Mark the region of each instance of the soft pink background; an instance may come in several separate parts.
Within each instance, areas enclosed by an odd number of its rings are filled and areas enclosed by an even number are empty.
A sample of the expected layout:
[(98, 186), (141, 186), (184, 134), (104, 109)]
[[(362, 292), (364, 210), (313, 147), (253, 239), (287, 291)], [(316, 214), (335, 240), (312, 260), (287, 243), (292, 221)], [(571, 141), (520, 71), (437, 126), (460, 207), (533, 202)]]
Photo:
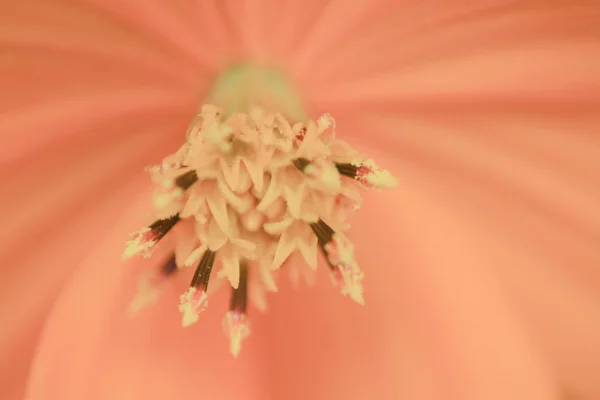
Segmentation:
[[(3, 400), (136, 399), (398, 399), (503, 400), (600, 399), (600, 9), (597, 1), (565, 0), (480, 1), (364, 0), (112, 0), (0, 0), (0, 301), (0, 396)], [(316, 287), (294, 290), (285, 279), (265, 315), (252, 314), (253, 332), (237, 361), (229, 355), (219, 322), (227, 300), (220, 295), (195, 327), (182, 330), (176, 303), (189, 277), (181, 275), (166, 288), (159, 303), (132, 321), (124, 313), (140, 272), (161, 260), (123, 265), (119, 257), (128, 232), (147, 222), (149, 181), (142, 168), (179, 146), (186, 126), (219, 71), (239, 59), (270, 63), (281, 68), (297, 85), (310, 113), (330, 112), (338, 120), (338, 133), (392, 171), (401, 183), (396, 191), (370, 195), (355, 222), (352, 236), (367, 277), (364, 309), (333, 291), (323, 270)]]

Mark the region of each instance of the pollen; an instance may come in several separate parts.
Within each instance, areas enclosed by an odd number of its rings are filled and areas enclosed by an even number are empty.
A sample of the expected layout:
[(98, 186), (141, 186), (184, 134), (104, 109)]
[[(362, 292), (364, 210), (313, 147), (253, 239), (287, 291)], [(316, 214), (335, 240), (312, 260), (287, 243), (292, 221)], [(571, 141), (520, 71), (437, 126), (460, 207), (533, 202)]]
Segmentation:
[[(260, 107), (250, 108), (249, 113), (231, 112), (212, 105), (204, 105), (188, 129), (185, 142), (181, 148), (148, 170), (156, 188), (153, 200), (157, 221), (131, 235), (123, 255), (125, 259), (138, 255), (149, 258), (157, 245), (167, 234), (174, 236), (174, 254), (171, 264), (176, 269), (193, 267), (195, 272), (188, 288), (182, 291), (179, 308), (184, 328), (194, 324), (208, 305), (208, 299), (215, 290), (225, 285), (231, 288), (231, 302), (223, 321), (225, 332), (230, 341), (230, 352), (237, 357), (242, 341), (250, 334), (247, 300), (260, 312), (266, 309), (266, 293), (277, 291), (275, 276), (278, 270), (288, 268), (291, 276), (306, 275), (317, 268), (318, 252), (322, 254), (335, 287), (344, 295), (363, 305), (363, 274), (354, 255), (354, 246), (347, 237), (349, 215), (359, 209), (362, 202), (361, 191), (368, 188), (385, 189), (394, 187), (397, 183), (391, 174), (335, 136), (335, 120), (328, 113), (315, 121), (290, 121), (279, 113), (271, 113)], [(140, 304), (157, 296), (147, 278), (140, 286)], [(306, 264), (288, 266), (288, 258), (297, 252)]]

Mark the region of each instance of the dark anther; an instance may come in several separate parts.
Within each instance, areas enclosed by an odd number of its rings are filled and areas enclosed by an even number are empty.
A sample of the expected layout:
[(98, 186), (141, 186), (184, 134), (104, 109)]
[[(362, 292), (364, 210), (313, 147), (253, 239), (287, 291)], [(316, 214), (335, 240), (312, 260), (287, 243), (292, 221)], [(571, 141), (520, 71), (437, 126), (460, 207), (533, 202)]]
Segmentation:
[(237, 289), (232, 288), (230, 303), (230, 311), (236, 311), (242, 314), (246, 314), (247, 302), (248, 271), (247, 262), (248, 261), (242, 260), (239, 267), (240, 269), (239, 283)]
[(177, 266), (175, 258), (175, 255), (173, 254), (165, 261), (161, 268), (161, 271), (162, 275), (166, 276), (170, 276), (174, 274), (177, 270)]
[(196, 171), (193, 170), (181, 175), (175, 179), (175, 184), (179, 187), (184, 190), (186, 190), (190, 187), (198, 180), (198, 175), (197, 177)]
[(294, 159), (292, 162), (294, 166), (298, 169), (303, 172), (306, 167), (310, 164), (310, 161), (304, 158), (297, 158), (299, 159)]
[(206, 291), (208, 287), (210, 276), (215, 259), (216, 253), (210, 250), (206, 250), (203, 255), (196, 269), (191, 282), (190, 287), (198, 288)]
[(177, 223), (180, 219), (178, 213), (177, 215), (164, 219), (160, 219), (151, 224), (149, 228), (154, 234), (156, 238), (156, 241), (158, 241), (164, 237)]
[(323, 246), (331, 241), (335, 232), (332, 228), (328, 226), (325, 222), (320, 219), (315, 223), (310, 224), (311, 228), (317, 237), (320, 245)]
[(338, 171), (340, 174), (351, 178), (355, 178), (359, 169), (360, 168), (350, 163), (336, 163), (336, 167)]
[(335, 266), (330, 263), (327, 250), (325, 248), (326, 245), (333, 240), (334, 230), (323, 221), (321, 219), (316, 223), (311, 223), (310, 225), (318, 240), (319, 249), (323, 254), (330, 268), (334, 271)]

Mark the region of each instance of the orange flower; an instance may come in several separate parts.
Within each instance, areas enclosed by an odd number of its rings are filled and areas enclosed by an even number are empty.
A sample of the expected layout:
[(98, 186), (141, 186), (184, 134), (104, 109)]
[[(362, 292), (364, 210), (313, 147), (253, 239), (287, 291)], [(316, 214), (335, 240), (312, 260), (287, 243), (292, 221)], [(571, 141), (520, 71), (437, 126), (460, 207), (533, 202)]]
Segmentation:
[[(78, 0), (37, 1), (0, 4), (0, 112), (3, 233), (1, 239), (3, 324), (0, 333), (0, 397), (8, 399), (167, 399), (198, 395), (217, 398), (464, 399), (599, 399), (600, 309), (600, 119), (600, 15), (594, 2), (574, 1), (401, 2), (390, 0), (300, 1), (218, 0), (153, 2)], [(287, 121), (315, 121), (326, 112), (335, 117), (337, 137), (387, 168), (399, 181), (398, 189), (365, 195), (364, 205), (347, 221), (353, 202), (334, 198), (331, 218), (347, 231), (364, 274), (365, 307), (356, 306), (332, 289), (327, 278), (293, 259), (277, 273), (317, 282), (292, 291), (286, 279), (269, 280), (270, 265), (259, 265), (262, 277), (242, 268), (225, 270), (230, 283), (247, 281), (250, 300), (266, 313), (252, 313), (252, 335), (237, 360), (228, 354), (218, 325), (228, 301), (226, 290), (208, 294), (211, 304), (193, 327), (182, 330), (178, 302), (193, 278), (192, 268), (173, 274), (178, 258), (202, 248), (202, 240), (218, 240), (210, 231), (210, 201), (219, 201), (220, 187), (182, 193), (167, 182), (156, 191), (143, 168), (177, 152), (199, 107), (210, 100), (227, 111), (248, 112), (256, 97), (268, 112), (284, 114)], [(189, 235), (196, 227), (183, 224), (159, 242), (152, 258), (120, 262), (128, 232), (150, 222), (156, 207), (167, 216), (175, 210), (207, 218), (207, 231)], [(242, 197), (238, 204), (248, 226), (272, 219)], [(290, 246), (300, 247), (304, 227), (295, 220), (282, 229), (295, 229)], [(224, 323), (243, 327), (232, 334), (240, 340), (249, 333), (232, 313)], [(141, 291), (154, 305), (130, 317), (144, 302), (130, 303)], [(235, 65), (247, 65), (253, 76), (224, 74)], [(319, 178), (328, 165), (316, 163), (305, 175)], [(296, 128), (292, 135), (310, 141), (309, 129)], [(339, 269), (336, 283), (348, 282), (349, 270)], [(230, 260), (242, 251), (227, 239)], [(263, 250), (275, 259), (275, 248)], [(196, 267), (205, 253), (197, 251)]]

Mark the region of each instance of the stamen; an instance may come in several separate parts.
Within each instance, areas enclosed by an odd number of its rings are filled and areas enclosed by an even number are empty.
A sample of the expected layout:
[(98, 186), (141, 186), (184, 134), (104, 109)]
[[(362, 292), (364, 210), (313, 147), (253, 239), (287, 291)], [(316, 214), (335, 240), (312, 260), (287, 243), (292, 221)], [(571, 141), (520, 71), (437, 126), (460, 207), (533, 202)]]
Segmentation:
[(247, 261), (244, 260), (240, 262), (240, 281), (237, 289), (232, 288), (229, 311), (226, 314), (223, 321), (226, 336), (230, 339), (230, 350), (234, 357), (237, 357), (241, 348), (241, 343), (250, 333), (249, 322), (246, 313), (247, 306), (248, 268)]
[(240, 271), (239, 274), (239, 284), (237, 289), (233, 288), (230, 300), (230, 311), (237, 311), (243, 314), (247, 313), (246, 312), (247, 306), (247, 294), (248, 272), (248, 264), (246, 260), (242, 260), (239, 264)]
[(307, 128), (301, 124), (297, 124), (293, 127), (294, 137), (296, 141), (297, 144), (299, 144), (303, 141), (305, 136), (307, 132)]
[(304, 172), (304, 170), (310, 163), (310, 161), (308, 159), (304, 158), (297, 158), (292, 161), (293, 165), (297, 168), (302, 172)]
[(155, 246), (180, 220), (179, 215), (178, 214), (169, 218), (157, 220), (148, 227), (142, 229), (130, 235), (133, 238), (127, 242), (125, 250), (122, 257), (125, 260), (139, 254), (146, 258), (150, 257)]
[(208, 305), (207, 292), (210, 276), (215, 259), (216, 253), (207, 249), (203, 255), (191, 281), (189, 289), (180, 297), (180, 304), (179, 309), (183, 314), (183, 318), (182, 323), (183, 327), (187, 327), (198, 321), (198, 317), (199, 313), (205, 310)]
[(351, 178), (359, 182), (366, 187), (382, 189), (387, 188), (392, 188), (397, 186), (397, 181), (388, 171), (379, 167), (374, 161), (369, 159), (364, 161), (355, 161), (351, 163), (339, 163), (335, 165), (340, 174)]
[(179, 187), (184, 190), (186, 190), (194, 184), (198, 179), (197, 172), (194, 170), (181, 175), (175, 179), (175, 185)]
[(160, 273), (165, 277), (169, 277), (173, 275), (177, 270), (178, 269), (176, 261), (175, 254), (172, 255), (172, 256), (168, 258), (166, 262), (161, 266)]
[(318, 238), (318, 242), (320, 246), (324, 246), (331, 241), (334, 234), (335, 233), (333, 229), (322, 220), (320, 218), (319, 221), (315, 223), (310, 224), (311, 228), (317, 237)]
[(175, 259), (175, 255), (170, 256), (158, 270), (143, 275), (138, 282), (137, 291), (133, 299), (130, 303), (128, 309), (129, 313), (134, 314), (138, 313), (142, 310), (155, 302), (158, 298), (160, 294), (160, 288), (165, 281), (177, 271), (177, 265)]
[(342, 294), (348, 295), (359, 304), (364, 304), (363, 291), (361, 282), (364, 274), (360, 270), (354, 258), (353, 251), (353, 245), (342, 235), (337, 233), (323, 221), (321, 219), (316, 223), (312, 223), (311, 228), (317, 237), (320, 249), (323, 253), (332, 271), (331, 276), (335, 286), (340, 287)]
[(312, 161), (312, 162), (304, 158), (297, 158), (292, 162), (295, 167), (305, 174), (308, 179), (308, 183), (314, 188), (331, 193), (338, 193), (341, 188), (341, 182), (339, 173), (334, 164), (323, 158), (318, 158)]

